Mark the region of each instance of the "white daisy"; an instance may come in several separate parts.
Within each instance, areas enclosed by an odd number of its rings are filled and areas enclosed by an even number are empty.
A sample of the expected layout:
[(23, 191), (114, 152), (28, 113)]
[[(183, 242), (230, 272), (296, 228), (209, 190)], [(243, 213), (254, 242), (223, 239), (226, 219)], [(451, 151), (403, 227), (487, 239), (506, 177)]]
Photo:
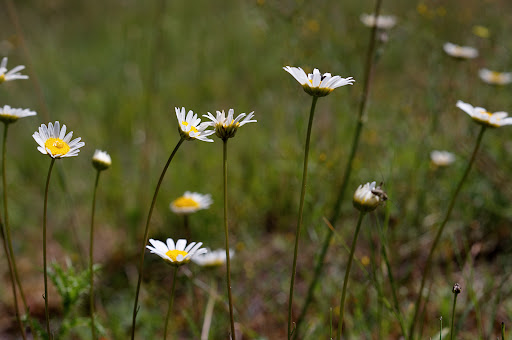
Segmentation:
[(329, 73), (325, 73), (322, 75), (319, 70), (315, 68), (312, 74), (306, 74), (301, 67), (294, 67), (286, 66), (282, 68), (292, 75), (303, 87), (304, 91), (312, 96), (321, 97), (325, 96), (331, 93), (335, 88), (347, 85), (352, 85), (355, 81), (352, 77), (346, 78), (342, 78), (339, 76), (333, 76)]
[(16, 121), (20, 118), (37, 115), (37, 113), (28, 109), (12, 108), (8, 105), (4, 105), (4, 107), (0, 109), (0, 121), (4, 122), (5, 123), (12, 123)]
[(248, 123), (257, 122), (256, 120), (251, 120), (254, 116), (254, 111), (248, 114), (242, 113), (235, 118), (234, 117), (234, 109), (229, 109), (227, 117), (224, 111), (216, 111), (216, 117), (208, 111), (208, 115), (204, 115), (202, 116), (211, 120), (211, 122), (205, 123), (213, 127), (217, 136), (223, 140), (234, 137), (238, 128)]
[(210, 194), (201, 194), (199, 193), (186, 191), (183, 196), (179, 197), (170, 204), (170, 208), (174, 213), (179, 214), (188, 214), (196, 212), (203, 209), (207, 209), (213, 202)]
[(485, 82), (489, 84), (496, 85), (506, 85), (512, 82), (512, 72), (498, 72), (489, 70), (489, 69), (484, 68), (479, 70), (479, 77)]
[(196, 139), (208, 142), (213, 142), (213, 140), (205, 137), (212, 135), (215, 132), (211, 130), (205, 130), (209, 125), (206, 123), (201, 123), (201, 119), (191, 110), (189, 110), (187, 115), (184, 107), (180, 108), (182, 109), (176, 107), (175, 110), (179, 125), (179, 129), (180, 135), (184, 138), (188, 140)]
[(92, 163), (95, 168), (100, 171), (108, 169), (111, 165), (111, 158), (109, 154), (107, 152), (96, 149), (94, 154), (92, 158)]
[(389, 29), (396, 25), (396, 18), (395, 16), (385, 15), (379, 15), (376, 19), (374, 14), (369, 15), (365, 13), (361, 15), (360, 19), (363, 24), (368, 27), (373, 27), (375, 26), (380, 29)]
[[(213, 251), (208, 249), (207, 253), (192, 257), (192, 262), (193, 262), (201, 266), (207, 267), (222, 266), (226, 261), (226, 253), (225, 249), (220, 249)], [(231, 248), (229, 252), (232, 259), (234, 252)]]
[(165, 243), (161, 241), (152, 239), (148, 240), (153, 246), (146, 246), (150, 251), (151, 253), (156, 254), (170, 264), (175, 266), (179, 266), (187, 263), (195, 256), (203, 254), (208, 251), (204, 248), (200, 249), (202, 242), (197, 243), (193, 242), (187, 245), (187, 241), (184, 239), (179, 239), (175, 244), (173, 238), (168, 238)]
[(436, 166), (440, 167), (444, 167), (448, 166), (454, 162), (455, 160), (455, 156), (454, 154), (447, 151), (441, 151), (435, 150), (430, 153), (431, 162)]
[(39, 131), (33, 134), (33, 138), (39, 145), (37, 149), (43, 154), (47, 154), (53, 158), (59, 158), (77, 156), (81, 147), (85, 145), (85, 142), (80, 142), (81, 138), (77, 138), (70, 142), (73, 132), (69, 132), (66, 136), (66, 125), (63, 125), (60, 129), (60, 124), (57, 120), (55, 124), (49, 123), (47, 127), (44, 123), (39, 127)]
[(6, 81), (10, 81), (18, 79), (28, 79), (28, 75), (22, 75), (18, 72), (22, 70), (26, 67), (23, 65), (19, 65), (15, 67), (9, 71), (7, 69), (7, 64), (8, 58), (4, 57), (1, 62), (0, 65), (0, 83), (2, 83)]
[(479, 55), (478, 50), (472, 47), (466, 46), (461, 46), (448, 42), (446, 42), (443, 46), (444, 51), (449, 55), (456, 58), (463, 59), (471, 59), (475, 58)]
[(373, 210), (382, 203), (387, 200), (387, 196), (380, 186), (376, 186), (376, 181), (359, 186), (356, 190), (353, 197), (353, 205), (359, 210), (364, 212), (368, 212)]
[(459, 108), (468, 114), (474, 120), (478, 123), (482, 125), (493, 127), (498, 127), (508, 125), (512, 125), (512, 119), (510, 116), (507, 119), (508, 113), (502, 111), (493, 113), (488, 112), (485, 108), (478, 107), (474, 107), (467, 103), (463, 102), (459, 100), (456, 105)]

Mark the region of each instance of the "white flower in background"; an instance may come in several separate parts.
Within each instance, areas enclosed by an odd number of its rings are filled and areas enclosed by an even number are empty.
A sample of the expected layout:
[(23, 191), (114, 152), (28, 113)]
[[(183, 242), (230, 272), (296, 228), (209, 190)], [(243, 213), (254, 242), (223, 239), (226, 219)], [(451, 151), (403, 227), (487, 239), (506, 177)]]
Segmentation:
[(197, 243), (193, 242), (187, 245), (187, 241), (184, 239), (180, 239), (175, 243), (172, 238), (168, 238), (165, 243), (161, 241), (152, 239), (149, 240), (152, 246), (146, 246), (150, 251), (151, 253), (156, 254), (170, 264), (175, 266), (179, 266), (187, 263), (194, 257), (205, 253), (208, 251), (204, 248), (201, 248), (202, 242)]
[(353, 205), (359, 210), (363, 212), (368, 212), (373, 210), (385, 201), (387, 200), (387, 196), (380, 186), (376, 186), (376, 181), (359, 186), (355, 192), (353, 198)]
[(18, 79), (28, 79), (28, 77), (29, 76), (20, 74), (19, 71), (23, 70), (26, 67), (23, 65), (19, 65), (15, 67), (9, 71), (7, 69), (7, 64), (8, 58), (4, 57), (1, 62), (0, 65), (0, 83), (2, 83), (6, 81), (10, 81)]
[(47, 127), (44, 123), (39, 127), (39, 131), (33, 134), (33, 138), (39, 145), (37, 149), (43, 154), (47, 154), (53, 158), (59, 158), (77, 156), (81, 147), (85, 145), (85, 142), (80, 142), (81, 138), (77, 138), (70, 142), (73, 132), (69, 132), (66, 136), (66, 125), (63, 125), (60, 129), (60, 124), (57, 120), (55, 124), (49, 123)]
[(254, 111), (247, 115), (244, 113), (239, 114), (235, 119), (234, 117), (234, 110), (230, 108), (226, 117), (225, 111), (216, 111), (216, 116), (214, 116), (209, 111), (207, 115), (202, 116), (211, 120), (211, 122), (205, 123), (213, 127), (217, 136), (223, 140), (234, 137), (238, 128), (248, 123), (257, 122), (256, 120), (251, 120), (254, 116)]
[(294, 67), (286, 66), (282, 68), (292, 75), (302, 86), (305, 92), (316, 97), (322, 97), (328, 95), (336, 88), (347, 85), (352, 85), (355, 81), (352, 77), (342, 78), (338, 75), (333, 77), (330, 73), (325, 73), (322, 75), (319, 70), (315, 68), (312, 74), (306, 74), (301, 67)]
[(170, 208), (174, 213), (179, 214), (188, 214), (196, 212), (203, 209), (208, 209), (213, 202), (210, 194), (202, 194), (194, 192), (186, 191), (184, 195), (171, 202)]
[[(201, 266), (207, 267), (222, 266), (226, 261), (226, 253), (225, 249), (220, 249), (213, 251), (208, 249), (207, 253), (192, 257), (192, 261)], [(231, 248), (229, 252), (232, 259), (234, 252)]]
[(475, 58), (479, 55), (478, 50), (472, 47), (466, 46), (461, 46), (448, 42), (443, 45), (443, 47), (444, 51), (449, 55), (456, 58), (463, 59), (471, 59)]
[(92, 163), (95, 168), (99, 171), (108, 169), (111, 165), (111, 158), (109, 154), (107, 152), (96, 149), (92, 159)]
[(471, 116), (471, 118), (479, 124), (491, 127), (498, 127), (508, 125), (512, 125), (512, 118), (508, 117), (508, 113), (503, 111), (492, 113), (488, 112), (485, 108), (479, 107), (474, 107), (467, 103), (463, 102), (459, 100), (456, 105), (459, 108)]
[(191, 110), (189, 110), (187, 115), (184, 107), (180, 108), (182, 109), (176, 107), (175, 110), (177, 118), (179, 125), (179, 129), (180, 135), (184, 138), (188, 140), (196, 139), (207, 142), (213, 142), (213, 140), (205, 137), (212, 135), (215, 132), (211, 130), (204, 131), (209, 125), (206, 123), (201, 123), (201, 119)]
[(447, 151), (441, 151), (435, 150), (430, 153), (431, 162), (436, 166), (440, 167), (444, 167), (448, 166), (454, 162), (455, 160), (455, 156), (454, 154)]
[(498, 72), (489, 70), (489, 69), (484, 68), (479, 70), (479, 77), (485, 82), (489, 84), (496, 85), (504, 85), (508, 84), (512, 82), (512, 72)]
[(4, 105), (4, 107), (0, 109), (0, 121), (1, 121), (7, 124), (10, 123), (16, 122), (19, 118), (22, 118), (36, 115), (37, 113), (28, 109), (12, 108), (8, 105)]
[(373, 27), (375, 26), (380, 29), (385, 29), (383, 30), (389, 29), (395, 26), (397, 21), (395, 16), (385, 15), (379, 15), (376, 19), (374, 14), (368, 15), (370, 14), (363, 13), (360, 18), (361, 21), (365, 26), (369, 27)]

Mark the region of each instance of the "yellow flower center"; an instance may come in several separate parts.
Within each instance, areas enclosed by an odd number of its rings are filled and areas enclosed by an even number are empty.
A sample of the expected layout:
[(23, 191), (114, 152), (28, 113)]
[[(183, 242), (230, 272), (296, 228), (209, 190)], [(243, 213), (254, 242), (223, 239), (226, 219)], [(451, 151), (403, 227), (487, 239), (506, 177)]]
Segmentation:
[[(197, 127), (191, 126), (191, 131), (192, 131), (196, 133), (198, 133), (198, 130), (195, 128)], [(187, 126), (189, 125), (189, 123), (185, 121), (182, 121), (182, 125)]]
[(174, 249), (176, 250), (170, 250), (166, 252), (166, 255), (170, 257), (173, 261), (173, 262), (177, 262), (177, 259), (178, 255), (182, 255), (184, 258), (187, 254), (188, 256), (188, 253), (182, 250), (178, 250)]
[(5, 74), (0, 74), (0, 83), (3, 83), (5, 80)]
[(501, 80), (501, 74), (500, 72), (492, 71), (491, 72), (491, 80), (494, 82), (500, 82)]
[(64, 155), (68, 153), (70, 149), (69, 145), (66, 142), (59, 138), (55, 138), (51, 137), (46, 140), (45, 145), (46, 149), (50, 150), (52, 155)]
[(173, 205), (179, 208), (199, 208), (199, 203), (193, 199), (188, 197), (182, 197), (184, 196), (180, 197), (174, 201), (173, 200)]

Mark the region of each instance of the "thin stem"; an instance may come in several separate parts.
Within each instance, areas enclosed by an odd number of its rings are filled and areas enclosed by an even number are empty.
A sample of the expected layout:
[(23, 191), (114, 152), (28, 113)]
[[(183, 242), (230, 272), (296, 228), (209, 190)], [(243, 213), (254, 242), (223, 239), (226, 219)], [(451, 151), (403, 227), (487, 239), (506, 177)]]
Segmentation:
[(458, 293), (454, 293), (454, 297), (452, 309), (451, 324), (450, 336), (450, 340), (453, 340), (454, 338), (454, 324), (455, 312), (456, 304)]
[(501, 334), (502, 340), (505, 340), (505, 324), (503, 321), (501, 324)]
[(215, 302), (215, 300), (217, 297), (217, 285), (214, 279), (212, 278), (210, 286), (208, 302), (207, 303), (204, 320), (201, 335), (201, 340), (208, 340), (208, 336), (211, 325), (213, 314)]
[(302, 186), (299, 207), (298, 219), (297, 224), (295, 241), (293, 262), (289, 296), (288, 317), (288, 339), (291, 340), (293, 331), (292, 328), (292, 312), (294, 288), (296, 272), (297, 261), (300, 231), (302, 223), (304, 201), (306, 189), (307, 179), (308, 162), (310, 141), (313, 120), (318, 97), (313, 96), (309, 118), (306, 141), (304, 152), (304, 160), (303, 169)]
[(225, 239), (226, 257), (227, 279), (227, 283), (228, 297), (230, 317), (231, 333), (231, 339), (235, 340), (236, 338), (234, 323), (233, 307), (231, 287), (230, 266), (229, 240), (228, 220), (227, 213), (228, 200), (227, 195), (227, 139), (223, 139), (223, 177), (224, 181), (223, 185), (224, 191), (224, 223)]
[(148, 242), (149, 226), (151, 220), (152, 214), (154, 208), (161, 184), (168, 168), (174, 156), (181, 145), (185, 139), (181, 138), (175, 147), (168, 159), (163, 169), (156, 187), (155, 190), (148, 214), (146, 222), (144, 235), (143, 240), (141, 247), (141, 253), (139, 265), (139, 272), (135, 298), (133, 310), (132, 323), (131, 339), (134, 340), (135, 336), (135, 332), (136, 320), (138, 308), (138, 299), (142, 280), (145, 249), (147, 242)]
[(51, 175), (54, 164), (56, 159), (52, 157), (48, 172), (45, 189), (44, 203), (43, 218), (43, 259), (44, 281), (44, 292), (45, 310), (46, 326), (49, 340), (53, 338), (51, 333), (50, 326), (50, 319), (48, 305), (48, 295), (47, 272), (47, 251), (46, 247), (47, 243), (47, 212), (48, 192)]
[(348, 280), (353, 260), (353, 256), (354, 254), (358, 236), (362, 222), (365, 212), (361, 211), (358, 220), (350, 252), (344, 279), (342, 294), (340, 302), (340, 316), (337, 335), (337, 340), (341, 340), (342, 329), (344, 317), (344, 305), (346, 297), (346, 289), (348, 285)]
[(93, 256), (94, 229), (94, 221), (96, 201), (96, 197), (97, 189), (101, 170), (98, 170), (96, 176), (93, 194), (92, 209), (91, 218), (90, 239), (90, 243), (89, 262), (90, 284), (90, 309), (91, 325), (91, 329), (92, 339), (95, 340), (96, 338), (96, 331), (94, 317), (94, 280), (93, 265), (94, 261)]
[(415, 306), (413, 317), (409, 329), (409, 338), (414, 340), (414, 333), (420, 305), (421, 304), (422, 294), (432, 263), (433, 258), (433, 254), (440, 240), (443, 231), (449, 219), (459, 192), (468, 175), (476, 157), (476, 155), (481, 143), (483, 135), (486, 129), (486, 125), (482, 125), (473, 152), (463, 175), (457, 186), (449, 204), (446, 214), (438, 230), (430, 250), (427, 260), (425, 268), (423, 271), (423, 275)]
[(171, 289), (170, 297), (169, 301), (168, 310), (166, 315), (166, 319), (164, 329), (164, 340), (168, 339), (167, 338), (167, 332), (169, 320), (173, 304), (174, 298), (174, 294), (176, 283), (177, 273), (179, 266), (174, 266), (173, 277), (173, 281)]
[[(340, 216), (342, 203), (348, 184), (352, 170), (352, 166), (357, 150), (362, 129), (366, 119), (365, 115), (366, 107), (370, 91), (371, 80), (375, 63), (374, 62), (374, 57), (376, 46), (377, 28), (373, 27), (371, 31), (368, 50), (366, 58), (364, 82), (360, 102), (357, 123), (349, 157), (345, 168), (344, 175), (334, 206), (333, 212), (329, 220), (334, 226)], [(323, 268), (325, 258), (333, 235), (333, 231), (329, 229), (323, 242), (321, 250), (315, 265), (313, 278), (309, 286), (305, 301), (297, 322), (297, 327), (294, 333), (294, 339), (298, 338), (299, 328), (313, 298), (314, 292)], [(374, 14), (377, 18), (380, 12), (382, 0), (376, 0), (376, 4)]]

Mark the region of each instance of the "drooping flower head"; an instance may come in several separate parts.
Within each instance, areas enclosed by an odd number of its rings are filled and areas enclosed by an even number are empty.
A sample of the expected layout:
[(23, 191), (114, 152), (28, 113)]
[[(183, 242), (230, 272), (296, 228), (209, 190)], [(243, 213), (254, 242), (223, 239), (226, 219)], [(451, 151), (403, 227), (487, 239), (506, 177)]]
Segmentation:
[(459, 108), (471, 116), (472, 119), (479, 124), (486, 126), (493, 127), (499, 127), (507, 125), (512, 125), (512, 117), (507, 117), (508, 113), (503, 111), (492, 113), (488, 112), (485, 108), (479, 107), (474, 107), (467, 103), (463, 102), (459, 100), (456, 105)]
[(0, 109), (0, 121), (7, 124), (15, 122), (20, 118), (37, 115), (37, 113), (28, 109), (12, 108), (8, 105), (4, 105), (4, 107)]
[(179, 214), (190, 214), (198, 211), (203, 209), (207, 209), (213, 202), (210, 194), (200, 194), (200, 193), (185, 191), (184, 195), (171, 202), (170, 208), (174, 213)]
[(443, 46), (444, 51), (450, 56), (460, 59), (471, 59), (475, 58), (479, 55), (478, 50), (472, 47), (466, 46), (461, 46), (448, 42), (446, 42)]
[(69, 132), (66, 136), (66, 125), (63, 125), (60, 129), (60, 124), (57, 120), (54, 124), (48, 122), (48, 128), (44, 123), (39, 127), (39, 131), (33, 134), (33, 138), (39, 145), (37, 149), (43, 154), (47, 154), (51, 157), (56, 159), (67, 157), (77, 156), (81, 147), (85, 145), (85, 142), (80, 142), (81, 138), (77, 138), (71, 141), (73, 132)]
[(364, 25), (368, 27), (372, 27), (376, 26), (377, 28), (385, 30), (394, 27), (396, 23), (396, 18), (395, 16), (387, 15), (379, 15), (376, 19), (374, 14), (368, 15), (370, 14), (363, 13), (360, 18), (361, 21)]
[(333, 76), (329, 73), (325, 73), (322, 75), (319, 70), (315, 68), (312, 74), (306, 74), (303, 68), (286, 66), (282, 68), (292, 75), (302, 86), (305, 92), (312, 96), (321, 97), (328, 95), (336, 88), (347, 85), (352, 85), (355, 81), (352, 77), (342, 78), (339, 76)]
[(202, 116), (211, 120), (211, 122), (207, 122), (208, 125), (214, 127), (214, 130), (217, 136), (223, 140), (227, 140), (228, 139), (234, 137), (238, 128), (248, 123), (257, 122), (256, 120), (251, 120), (254, 116), (253, 112), (248, 114), (242, 113), (235, 118), (234, 117), (234, 109), (229, 109), (227, 116), (224, 111), (216, 111), (216, 117), (208, 111), (208, 115), (204, 115)]
[(146, 246), (150, 251), (151, 253), (156, 254), (173, 266), (180, 266), (189, 262), (194, 257), (208, 252), (205, 248), (199, 248), (202, 246), (202, 242), (197, 243), (193, 242), (187, 245), (187, 241), (184, 239), (180, 239), (175, 243), (172, 238), (168, 238), (165, 243), (161, 241), (152, 239), (149, 240), (152, 246)]
[(455, 160), (455, 156), (454, 154), (447, 151), (441, 151), (435, 150), (430, 153), (430, 155), (431, 161), (434, 166), (440, 167), (444, 167), (448, 166), (454, 162)]
[[(220, 249), (213, 251), (208, 249), (207, 253), (192, 257), (192, 262), (204, 267), (209, 267), (222, 266), (226, 261), (226, 253), (225, 249)], [(234, 252), (231, 248), (229, 252), (231, 259), (233, 256)]]
[(94, 154), (92, 158), (92, 163), (95, 168), (99, 171), (105, 170), (108, 169), (111, 165), (111, 158), (109, 154), (107, 152), (96, 149)]
[(489, 84), (496, 85), (506, 85), (512, 82), (512, 72), (498, 72), (489, 70), (489, 69), (484, 68), (479, 70), (479, 76), (481, 80)]
[(181, 109), (176, 107), (175, 110), (179, 125), (179, 131), (181, 136), (187, 140), (191, 140), (196, 139), (207, 142), (213, 142), (213, 140), (205, 137), (212, 135), (214, 131), (205, 129), (209, 126), (207, 123), (201, 123), (201, 119), (190, 109), (187, 114), (185, 109), (183, 106)]
[(382, 190), (381, 186), (376, 186), (376, 181), (359, 186), (356, 190), (353, 197), (353, 205), (359, 210), (363, 212), (368, 212), (372, 211), (385, 201), (387, 200), (387, 194)]
[(19, 71), (23, 70), (26, 67), (23, 65), (19, 65), (15, 67), (9, 71), (7, 69), (7, 64), (8, 58), (4, 57), (1, 62), (0, 65), (0, 84), (6, 81), (10, 81), (18, 79), (28, 79), (28, 77), (29, 76), (20, 74)]

